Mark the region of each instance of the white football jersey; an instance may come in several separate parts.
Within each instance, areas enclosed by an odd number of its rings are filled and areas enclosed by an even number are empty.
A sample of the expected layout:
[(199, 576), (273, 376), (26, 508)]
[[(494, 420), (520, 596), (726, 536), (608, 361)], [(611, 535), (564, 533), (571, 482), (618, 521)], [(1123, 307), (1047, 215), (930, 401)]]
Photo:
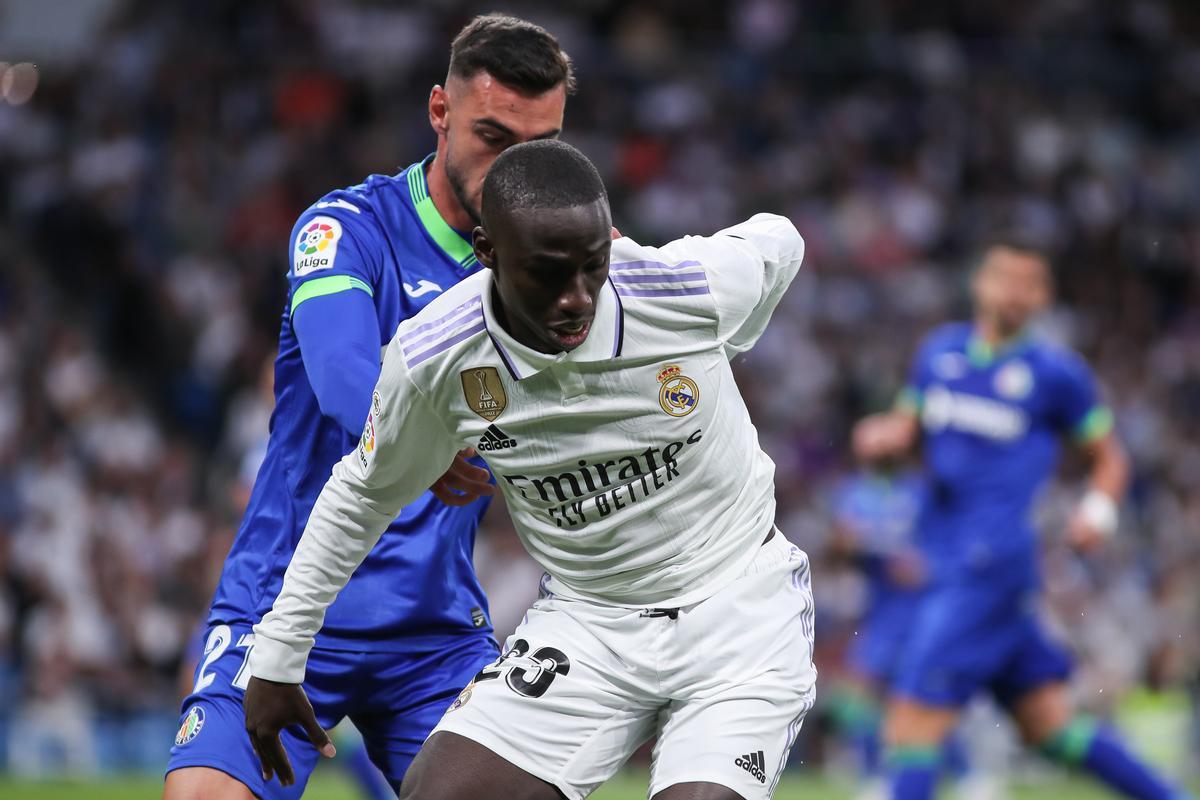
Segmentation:
[(338, 463), (314, 507), (272, 610), (256, 627), (251, 674), (275, 681), (298, 683), (325, 609), (400, 510), (438, 480), (461, 448), (474, 447), (488, 463), (525, 547), (550, 575), (550, 592), (609, 605), (662, 608), (689, 605), (711, 596), (743, 571), (774, 524), (773, 461), (763, 452), (730, 368), (729, 358), (752, 347), (803, 260), (804, 242), (787, 218), (760, 214), (709, 237), (686, 237), (656, 249), (622, 238), (613, 242), (609, 278), (600, 293), (591, 329), (584, 343), (571, 352), (548, 355), (518, 344), (495, 320), (491, 272), (485, 269), (451, 288), (399, 328), (388, 347), (361, 443)]

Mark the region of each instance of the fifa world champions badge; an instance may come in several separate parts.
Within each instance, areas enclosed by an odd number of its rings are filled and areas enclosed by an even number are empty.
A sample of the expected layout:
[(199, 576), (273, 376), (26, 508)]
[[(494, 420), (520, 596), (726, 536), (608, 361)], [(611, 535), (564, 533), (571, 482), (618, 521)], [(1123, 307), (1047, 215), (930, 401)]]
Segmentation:
[(658, 372), (657, 379), (660, 384), (659, 397), (660, 405), (667, 414), (676, 417), (682, 417), (688, 415), (697, 407), (699, 399), (699, 389), (696, 383), (690, 378), (682, 374), (681, 368), (676, 365), (668, 365)]
[(465, 400), (469, 408), (475, 413), (490, 422), (496, 419), (507, 407), (507, 397), (497, 369), (493, 367), (474, 367), (461, 372), (460, 376)]

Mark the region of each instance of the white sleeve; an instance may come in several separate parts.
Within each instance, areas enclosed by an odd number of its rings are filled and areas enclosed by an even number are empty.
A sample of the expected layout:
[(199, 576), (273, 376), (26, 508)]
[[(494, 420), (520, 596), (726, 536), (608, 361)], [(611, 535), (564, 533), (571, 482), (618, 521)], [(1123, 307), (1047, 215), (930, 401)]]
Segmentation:
[(773, 312), (801, 265), (805, 248), (803, 238), (786, 217), (760, 212), (744, 222), (719, 231), (711, 237), (687, 237), (664, 246), (662, 250), (677, 259), (694, 259), (703, 263), (710, 292), (716, 307), (719, 339), (724, 343), (728, 358), (749, 350), (763, 333)]
[(418, 498), (451, 465), (458, 446), (424, 395), (414, 385), (399, 347), (392, 346), (387, 353), (364, 432), (357, 447), (334, 466), (331, 476), (321, 492), (284, 576), (282, 588), (270, 612), (254, 627), (255, 641), (249, 660), (251, 675), (285, 684), (303, 682), (307, 657), (328, 607), (401, 509)]

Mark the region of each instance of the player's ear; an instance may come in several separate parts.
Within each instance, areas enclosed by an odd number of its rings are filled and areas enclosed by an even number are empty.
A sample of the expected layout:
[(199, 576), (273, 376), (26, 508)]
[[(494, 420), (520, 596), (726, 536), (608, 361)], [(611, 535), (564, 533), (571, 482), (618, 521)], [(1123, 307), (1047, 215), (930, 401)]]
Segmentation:
[(446, 90), (441, 85), (435, 85), (431, 90), (428, 103), (428, 113), (431, 126), (436, 134), (440, 136), (445, 136), (448, 129), (448, 110)]
[(495, 271), (496, 269), (496, 260), (494, 247), (485, 229), (481, 226), (477, 226), (472, 233), (472, 244), (476, 258), (486, 267)]

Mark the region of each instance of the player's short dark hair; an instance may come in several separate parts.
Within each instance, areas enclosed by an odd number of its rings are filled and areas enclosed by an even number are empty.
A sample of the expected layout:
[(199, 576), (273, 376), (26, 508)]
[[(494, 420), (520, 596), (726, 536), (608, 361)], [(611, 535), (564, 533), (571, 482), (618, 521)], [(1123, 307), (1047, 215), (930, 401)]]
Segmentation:
[(448, 75), (468, 80), (480, 72), (486, 72), (507, 87), (531, 94), (541, 94), (563, 84), (568, 94), (574, 93), (575, 83), (571, 59), (563, 50), (554, 36), (538, 25), (512, 16), (494, 13), (475, 17), (452, 41)]
[(975, 251), (971, 268), (971, 274), (977, 273), (992, 249), (1000, 248), (1040, 258), (1047, 266), (1047, 277), (1053, 284), (1053, 251), (1049, 244), (1042, 238), (1017, 230), (1003, 229), (984, 236)]
[(590, 160), (576, 148), (559, 140), (536, 140), (515, 145), (505, 150), (498, 156), (485, 177), (482, 193), (481, 212), (485, 222), (499, 211), (510, 211), (516, 209), (558, 209), (590, 204), (599, 199), (607, 200), (607, 192), (600, 174)]

